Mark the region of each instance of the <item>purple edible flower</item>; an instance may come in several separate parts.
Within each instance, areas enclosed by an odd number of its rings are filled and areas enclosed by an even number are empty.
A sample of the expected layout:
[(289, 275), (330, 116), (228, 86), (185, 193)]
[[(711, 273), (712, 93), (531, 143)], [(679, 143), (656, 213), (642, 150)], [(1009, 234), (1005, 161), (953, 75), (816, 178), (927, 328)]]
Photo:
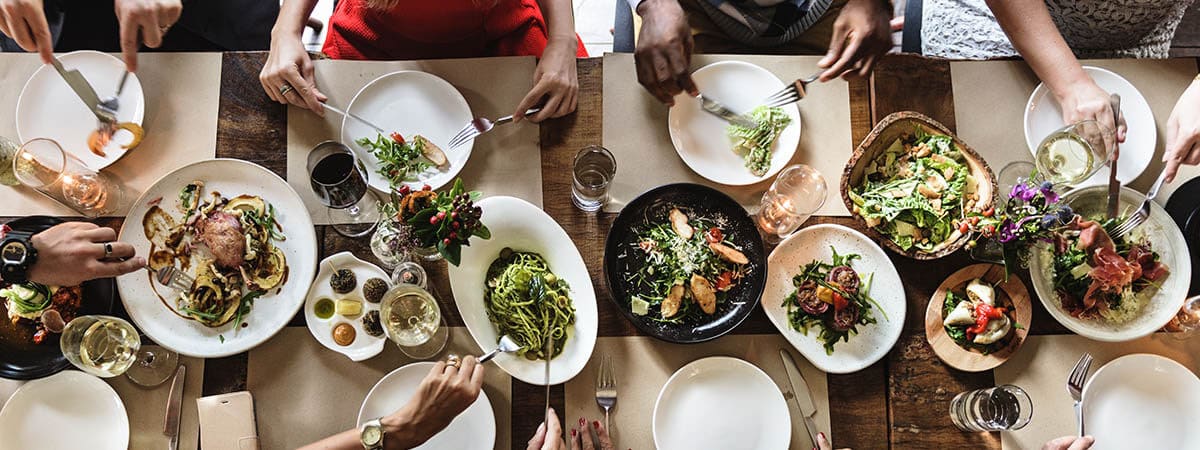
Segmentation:
[(1014, 184), (1010, 192), (1010, 198), (1017, 198), (1022, 201), (1027, 202), (1034, 198), (1037, 195), (1038, 191), (1022, 181), (1021, 183)]

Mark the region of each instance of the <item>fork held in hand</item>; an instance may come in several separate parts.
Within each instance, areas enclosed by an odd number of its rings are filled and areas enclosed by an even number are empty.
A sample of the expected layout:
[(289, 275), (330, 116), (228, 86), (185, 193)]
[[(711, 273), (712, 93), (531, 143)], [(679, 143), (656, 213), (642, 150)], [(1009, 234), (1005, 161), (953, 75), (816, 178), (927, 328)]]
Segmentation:
[[(448, 149), (454, 149), (464, 144), (469, 140), (489, 131), (498, 125), (502, 125), (512, 121), (515, 116), (509, 115), (496, 120), (494, 122), (489, 119), (482, 117), (474, 119), (466, 125), (452, 138), (448, 145)], [(541, 111), (540, 107), (530, 108), (525, 112), (526, 116), (534, 114)]]
[(799, 79), (794, 82), (783, 89), (773, 94), (762, 102), (769, 107), (779, 107), (794, 103), (806, 97), (807, 86), (818, 79), (820, 75), (824, 70), (822, 69), (805, 78)]
[(606, 355), (602, 359), (596, 383), (596, 401), (605, 411), (605, 427), (611, 434), (610, 411), (617, 402), (617, 383), (614, 363), (611, 356)]
[(1084, 435), (1084, 426), (1082, 410), (1082, 391), (1086, 383), (1093, 358), (1089, 353), (1084, 353), (1079, 360), (1071, 372), (1067, 382), (1067, 389), (1069, 393), (1074, 401), (1074, 408), (1077, 421), (1077, 429), (1079, 437)]
[(1119, 238), (1124, 236), (1143, 223), (1149, 218), (1151, 207), (1151, 203), (1157, 195), (1159, 190), (1164, 182), (1166, 173), (1164, 168), (1146, 195), (1145, 199), (1134, 213), (1128, 217), (1114, 229), (1112, 238)]
[(191, 289), (195, 280), (182, 271), (173, 266), (169, 266), (158, 269), (157, 271), (147, 266), (146, 270), (150, 272), (155, 280), (162, 285), (176, 290), (185, 292)]

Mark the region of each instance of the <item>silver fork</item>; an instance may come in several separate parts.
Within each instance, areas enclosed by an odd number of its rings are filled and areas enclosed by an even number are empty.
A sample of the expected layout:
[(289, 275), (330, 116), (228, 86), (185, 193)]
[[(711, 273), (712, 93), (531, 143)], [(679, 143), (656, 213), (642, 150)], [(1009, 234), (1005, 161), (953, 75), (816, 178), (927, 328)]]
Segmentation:
[[(465, 144), (469, 140), (489, 131), (495, 127), (512, 121), (514, 116), (510, 115), (496, 120), (494, 122), (489, 119), (482, 117), (474, 119), (467, 124), (453, 137), (449, 143), (449, 150)], [(530, 115), (541, 111), (541, 107), (536, 107), (527, 110), (525, 114)]]
[(1074, 401), (1074, 409), (1077, 421), (1077, 428), (1079, 437), (1084, 435), (1084, 425), (1082, 411), (1082, 391), (1088, 376), (1089, 369), (1093, 359), (1089, 353), (1084, 353), (1079, 360), (1071, 372), (1067, 382), (1067, 389), (1069, 393)]
[(195, 280), (189, 275), (173, 266), (168, 266), (159, 269), (156, 271), (146, 266), (146, 270), (150, 272), (158, 283), (164, 286), (181, 291), (186, 291), (190, 290)]
[(1113, 238), (1119, 238), (1124, 236), (1143, 223), (1148, 219), (1150, 212), (1152, 200), (1157, 196), (1158, 192), (1165, 180), (1165, 168), (1160, 174), (1146, 195), (1145, 199), (1137, 210), (1124, 221), (1115, 228), (1113, 234)]
[(109, 111), (115, 116), (119, 109), (119, 97), (122, 92), (130, 72), (126, 71), (121, 76), (115, 95), (109, 96), (101, 100), (99, 105)]
[(786, 87), (765, 99), (764, 104), (769, 107), (780, 107), (797, 102), (805, 97), (807, 86), (811, 83), (817, 80), (824, 69), (822, 69), (805, 78), (799, 79)]
[(617, 383), (614, 364), (611, 356), (606, 355), (602, 360), (599, 373), (596, 384), (596, 401), (605, 411), (605, 425), (611, 434), (610, 417), (610, 410), (614, 407), (617, 402)]

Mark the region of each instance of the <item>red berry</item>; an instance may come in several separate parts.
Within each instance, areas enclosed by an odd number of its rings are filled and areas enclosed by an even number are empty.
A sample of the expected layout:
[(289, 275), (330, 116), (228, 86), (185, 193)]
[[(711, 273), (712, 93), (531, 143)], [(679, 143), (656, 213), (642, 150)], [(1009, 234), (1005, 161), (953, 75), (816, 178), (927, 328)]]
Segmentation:
[(444, 245), (449, 245), (451, 244), (451, 240), (448, 238), (446, 239), (444, 239), (443, 242)]
[(444, 211), (440, 211), (435, 215), (437, 216), (439, 220), (442, 219), (444, 219), (446, 215)]
[(452, 211), (450, 215), (451, 217), (456, 219), (458, 215), (457, 212), (458, 211)]
[(430, 222), (432, 225), (436, 225), (439, 221), (439, 218), (436, 216), (431, 216), (430, 218)]
[(430, 185), (426, 184), (422, 187), (423, 192), (424, 191), (429, 191), (432, 189)]
[(453, 239), (457, 239), (457, 234), (456, 232), (452, 232), (448, 235), (448, 239), (453, 240)]
[(411, 192), (411, 188), (407, 185), (402, 185), (399, 190), (400, 195), (406, 195), (410, 193)]
[(460, 228), (460, 222), (456, 221), (455, 221), (451, 223), (451, 227), (456, 230)]

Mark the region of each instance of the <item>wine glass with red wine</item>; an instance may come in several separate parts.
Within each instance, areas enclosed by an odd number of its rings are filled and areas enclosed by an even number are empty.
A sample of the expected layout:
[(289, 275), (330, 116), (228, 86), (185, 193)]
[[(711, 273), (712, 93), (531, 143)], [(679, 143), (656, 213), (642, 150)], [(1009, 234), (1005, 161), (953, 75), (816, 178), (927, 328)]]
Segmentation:
[(307, 168), (310, 175), (311, 189), (325, 207), (335, 231), (347, 237), (359, 237), (371, 233), (378, 222), (378, 198), (368, 187), (366, 169), (350, 148), (338, 142), (326, 141), (317, 145), (310, 153), (307, 159)]

